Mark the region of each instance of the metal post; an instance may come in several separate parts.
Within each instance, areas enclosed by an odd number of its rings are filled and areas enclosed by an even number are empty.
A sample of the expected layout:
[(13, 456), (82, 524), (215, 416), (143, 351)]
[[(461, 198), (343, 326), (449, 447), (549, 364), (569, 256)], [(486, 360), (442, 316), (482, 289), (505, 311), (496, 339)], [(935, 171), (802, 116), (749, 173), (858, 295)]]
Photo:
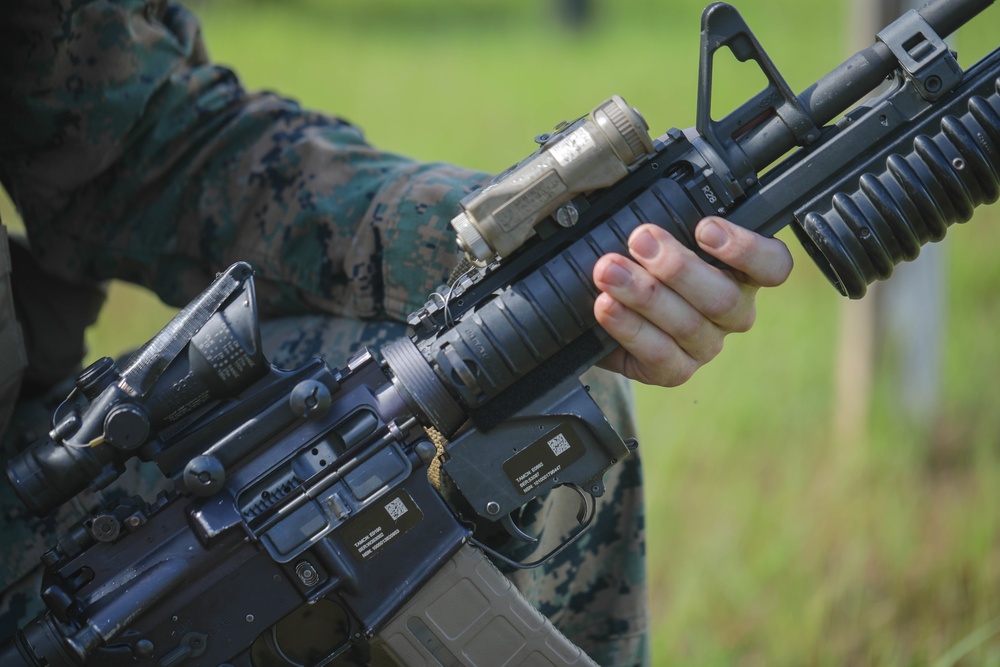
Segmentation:
[[(855, 303), (845, 303), (842, 309), (841, 339), (836, 374), (835, 434), (839, 439), (863, 440), (868, 429), (873, 379), (877, 368), (890, 371), (893, 407), (911, 424), (924, 433), (931, 429), (938, 413), (941, 376), (941, 352), (945, 314), (946, 253), (943, 243), (924, 245), (917, 261), (899, 265), (889, 281), (873, 285), (865, 299)], [(922, 4), (913, 0), (852, 0), (851, 41), (851, 51), (870, 45), (872, 35), (906, 11)]]

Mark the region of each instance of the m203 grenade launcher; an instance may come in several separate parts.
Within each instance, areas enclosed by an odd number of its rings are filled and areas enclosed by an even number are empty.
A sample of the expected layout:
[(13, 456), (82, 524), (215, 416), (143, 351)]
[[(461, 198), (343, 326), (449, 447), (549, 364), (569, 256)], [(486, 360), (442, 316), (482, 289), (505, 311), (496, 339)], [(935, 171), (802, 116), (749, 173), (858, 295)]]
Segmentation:
[[(616, 345), (594, 322), (592, 267), (607, 252), (625, 253), (630, 232), (643, 222), (660, 225), (694, 250), (693, 228), (703, 216), (715, 214), (768, 236), (789, 225), (840, 293), (855, 298), (974, 210), (1000, 197), (1000, 48), (963, 72), (943, 39), (990, 4), (990, 0), (936, 0), (886, 26), (872, 46), (851, 57), (800, 95), (793, 94), (734, 7), (718, 2), (704, 10), (696, 127), (650, 139), (643, 117), (615, 96), (587, 116), (539, 137), (540, 149), (463, 202), (452, 224), (472, 266), (409, 318), (412, 332), (376, 353), (361, 349), (339, 370), (318, 359), (290, 372), (270, 365), (260, 350), (250, 266), (235, 264), (121, 368), (107, 359), (90, 367), (54, 417), (52, 432), (7, 464), (8, 480), (31, 511), (44, 516), (87, 488), (110, 484), (131, 457), (156, 464), (173, 488), (152, 502), (136, 499), (94, 512), (47, 554), (41, 595), (48, 609), (0, 647), (3, 666), (230, 665), (323, 665), (347, 650), (370, 644), (402, 664), (593, 664), (520, 597), (484, 554), (515, 568), (539, 565), (513, 562), (481, 538), (496, 525), (524, 544), (534, 541), (513, 518), (521, 507), (561, 486), (580, 498), (579, 524), (559, 548), (565, 548), (590, 524), (605, 472), (630, 452), (577, 379)], [(760, 65), (767, 88), (719, 121), (710, 118), (713, 58), (721, 47)], [(440, 461), (446, 482), (438, 488), (429, 482), (426, 469)], [(318, 627), (323, 641), (301, 641), (301, 627)], [(448, 442), (439, 456), (427, 430), (439, 432)]]

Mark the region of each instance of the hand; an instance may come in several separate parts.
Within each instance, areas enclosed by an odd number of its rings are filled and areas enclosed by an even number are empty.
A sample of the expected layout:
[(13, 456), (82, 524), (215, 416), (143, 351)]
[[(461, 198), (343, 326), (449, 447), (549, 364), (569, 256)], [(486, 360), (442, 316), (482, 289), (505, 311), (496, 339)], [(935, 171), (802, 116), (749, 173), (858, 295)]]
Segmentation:
[(701, 249), (733, 268), (729, 271), (711, 266), (661, 228), (647, 224), (636, 229), (629, 238), (629, 251), (634, 260), (615, 254), (604, 255), (595, 266), (592, 276), (600, 293), (593, 308), (597, 322), (621, 345), (598, 365), (647, 384), (675, 387), (688, 380), (698, 368), (707, 363), (720, 352), (726, 334), (750, 330), (755, 318), (755, 295), (759, 287), (775, 286), (784, 282), (792, 269), (792, 259), (787, 247), (779, 240), (761, 236), (716, 217), (710, 217), (700, 221), (694, 233)]

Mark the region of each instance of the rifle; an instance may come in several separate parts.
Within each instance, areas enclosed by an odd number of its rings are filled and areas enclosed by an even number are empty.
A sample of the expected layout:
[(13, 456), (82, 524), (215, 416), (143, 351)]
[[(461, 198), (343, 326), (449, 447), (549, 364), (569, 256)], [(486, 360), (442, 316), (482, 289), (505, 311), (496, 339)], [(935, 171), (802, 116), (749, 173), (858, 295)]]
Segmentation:
[[(154, 462), (175, 487), (151, 503), (137, 498), (91, 516), (46, 555), (42, 596), (48, 609), (0, 647), (3, 665), (287, 665), (328, 663), (353, 641), (375, 640), (400, 664), (592, 664), (513, 591), (485, 555), (504, 558), (481, 539), (481, 526), (500, 525), (518, 540), (529, 541), (511, 513), (558, 486), (574, 488), (582, 502), (578, 528), (563, 549), (588, 526), (605, 472), (634, 446), (621, 440), (576, 378), (616, 345), (594, 322), (591, 271), (600, 255), (625, 252), (629, 232), (643, 222), (659, 224), (694, 249), (693, 228), (704, 215), (717, 214), (768, 236), (789, 225), (840, 293), (858, 299), (876, 281), (1000, 194), (1000, 48), (963, 72), (942, 39), (991, 4), (991, 0), (936, 0), (885, 27), (874, 45), (854, 55), (799, 96), (792, 93), (734, 7), (716, 2), (703, 12), (697, 126), (650, 139), (644, 119), (618, 97), (538, 138), (540, 149), (464, 201), (452, 224), (473, 266), (408, 319), (413, 332), (375, 353), (362, 349), (339, 370), (318, 359), (290, 372), (269, 365), (260, 350), (250, 266), (231, 267), (121, 368), (108, 358), (89, 367), (53, 420), (53, 431), (7, 464), (8, 479), (31, 511), (45, 515), (85, 488), (108, 484), (132, 457)], [(720, 121), (710, 118), (713, 57), (725, 45), (741, 61), (754, 60), (769, 81), (766, 88)], [(286, 640), (288, 626), (308, 622), (344, 628), (347, 642), (302, 647)], [(447, 438), (442, 467), (450, 484), (440, 493), (425, 476), (436, 454), (427, 427)], [(861, 101), (888, 78), (889, 87)]]

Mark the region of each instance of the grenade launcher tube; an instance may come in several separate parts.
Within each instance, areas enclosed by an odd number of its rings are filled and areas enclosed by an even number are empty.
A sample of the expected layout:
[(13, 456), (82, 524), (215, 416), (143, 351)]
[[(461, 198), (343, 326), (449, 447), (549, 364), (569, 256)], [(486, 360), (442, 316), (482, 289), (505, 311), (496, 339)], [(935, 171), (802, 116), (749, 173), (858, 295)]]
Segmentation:
[[(794, 232), (817, 265), (842, 293), (856, 299), (865, 294), (867, 284), (889, 278), (898, 262), (915, 259), (923, 243), (942, 240), (951, 224), (970, 220), (976, 207), (996, 201), (1000, 195), (1000, 49), (996, 50), (969, 70), (952, 100), (912, 124), (903, 136), (888, 144), (871, 148), (863, 165), (849, 168), (840, 178), (829, 178), (825, 187), (795, 214)], [(878, 110), (882, 117), (891, 118), (892, 109)]]

